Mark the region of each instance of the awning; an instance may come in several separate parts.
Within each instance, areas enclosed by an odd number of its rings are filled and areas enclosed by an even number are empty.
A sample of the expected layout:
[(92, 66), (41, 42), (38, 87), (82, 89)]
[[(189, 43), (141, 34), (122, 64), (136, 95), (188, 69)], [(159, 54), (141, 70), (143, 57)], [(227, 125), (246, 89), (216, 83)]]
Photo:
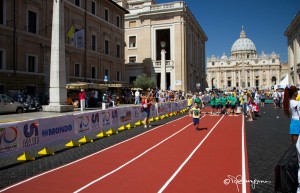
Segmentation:
[(131, 87), (127, 84), (129, 83), (123, 82), (119, 82), (117, 83), (112, 83), (106, 84), (109, 86), (107, 87), (114, 88), (126, 88)]
[(82, 89), (108, 89), (108, 86), (104, 84), (93, 83), (79, 82), (75, 82), (77, 83), (72, 83), (66, 84), (66, 88), (69, 89), (77, 90)]

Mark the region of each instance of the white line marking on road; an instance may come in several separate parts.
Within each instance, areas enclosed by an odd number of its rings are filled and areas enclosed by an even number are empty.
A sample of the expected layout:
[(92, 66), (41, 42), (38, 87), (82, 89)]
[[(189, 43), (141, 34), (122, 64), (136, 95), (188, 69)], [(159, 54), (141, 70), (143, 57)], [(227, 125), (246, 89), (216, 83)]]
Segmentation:
[(191, 158), (204, 142), (215, 128), (220, 122), (224, 117), (224, 114), (219, 120), (209, 132), (204, 138), (192, 152), (187, 158), (180, 166), (171, 177), (163, 186), (158, 192), (159, 193), (163, 192), (166, 188), (176, 176), (186, 164)]
[[(158, 146), (170, 139), (187, 128), (189, 126), (193, 124), (191, 123), (187, 125), (180, 130), (176, 132), (170, 136), (166, 138), (160, 142), (148, 149), (139, 155), (122, 165), (117, 168), (114, 170), (102, 176), (91, 182), (79, 189), (73, 192), (73, 193), (77, 193), (87, 188), (97, 182), (118, 171), (126, 166), (132, 162), (136, 160), (144, 155)], [(204, 115), (201, 119), (205, 117)]]
[(242, 117), (242, 177), (243, 181), (242, 186), (242, 192), (245, 193), (247, 192), (246, 185), (246, 169), (245, 154), (245, 145), (244, 136), (245, 138), (244, 131), (244, 127), (245, 129), (244, 122), (244, 114)]

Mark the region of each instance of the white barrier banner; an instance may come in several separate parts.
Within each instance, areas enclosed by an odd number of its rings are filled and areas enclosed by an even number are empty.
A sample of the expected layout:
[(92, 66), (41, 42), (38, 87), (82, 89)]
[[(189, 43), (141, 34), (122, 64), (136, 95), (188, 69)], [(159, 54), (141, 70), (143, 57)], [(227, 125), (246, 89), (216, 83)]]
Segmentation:
[(107, 131), (111, 126), (112, 122), (111, 123), (111, 118), (112, 110), (104, 110), (100, 112), (100, 127), (103, 131)]
[(119, 108), (118, 110), (120, 117), (120, 125), (125, 125), (129, 123), (132, 123), (132, 116), (131, 107), (127, 107), (123, 108)]
[(21, 132), (20, 131), (21, 136), (20, 147), (21, 148), (25, 151), (26, 151), (34, 147), (36, 147), (40, 145), (41, 132), (39, 128), (39, 120), (31, 120), (29, 121), (25, 121), (20, 124), (20, 128)]
[(153, 117), (157, 117), (158, 116), (157, 109), (157, 103), (155, 103), (155, 104), (150, 106), (150, 118)]
[(132, 122), (142, 121), (141, 120), (143, 119), (142, 108), (141, 106), (135, 106), (131, 108), (132, 114)]
[[(53, 144), (57, 144), (64, 140), (77, 139), (83, 135), (92, 135), (101, 130), (107, 131), (110, 128), (114, 128), (144, 119), (144, 115), (141, 111), (141, 106), (130, 106), (132, 107), (115, 108), (104, 110), (99, 110), (91, 112), (83, 112), (71, 115), (49, 118), (44, 118), (13, 123), (0, 123), (0, 158), (6, 155), (14, 154), (25, 151), (29, 151), (34, 148), (39, 147), (45, 147)], [(187, 100), (176, 102), (170, 102), (151, 105), (150, 112), (150, 117), (155, 117), (172, 112), (181, 110), (187, 107)]]
[(158, 105), (157, 103), (158, 115), (159, 116), (161, 116), (167, 114), (169, 111), (168, 105), (165, 103), (159, 103)]
[(73, 120), (74, 118), (74, 124), (75, 132), (76, 134), (81, 133), (85, 133), (89, 132), (91, 127), (90, 124), (90, 113), (83, 113), (79, 114), (74, 114)]
[(118, 127), (120, 124), (120, 115), (119, 108), (114, 108), (116, 109), (112, 109), (111, 112), (111, 127)]
[(8, 123), (6, 124), (1, 124), (0, 131), (0, 156), (1, 158), (3, 154), (6, 154), (12, 152), (20, 151), (20, 142), (19, 142), (21, 139), (21, 129), (19, 128), (20, 123)]
[(73, 139), (75, 135), (74, 123), (73, 119), (73, 115), (69, 115), (65, 116), (62, 116), (58, 117), (48, 118), (37, 120), (37, 125), (39, 133), (39, 145), (41, 146), (45, 146), (53, 143), (57, 143), (61, 141), (67, 142), (69, 140)]

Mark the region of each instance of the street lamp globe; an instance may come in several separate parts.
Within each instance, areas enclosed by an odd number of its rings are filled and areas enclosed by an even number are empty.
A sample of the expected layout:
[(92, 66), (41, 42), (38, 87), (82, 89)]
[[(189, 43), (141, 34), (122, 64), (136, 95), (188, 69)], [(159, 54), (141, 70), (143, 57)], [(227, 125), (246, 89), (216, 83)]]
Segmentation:
[(160, 44), (162, 49), (164, 49), (166, 46), (166, 42), (165, 41), (161, 41)]

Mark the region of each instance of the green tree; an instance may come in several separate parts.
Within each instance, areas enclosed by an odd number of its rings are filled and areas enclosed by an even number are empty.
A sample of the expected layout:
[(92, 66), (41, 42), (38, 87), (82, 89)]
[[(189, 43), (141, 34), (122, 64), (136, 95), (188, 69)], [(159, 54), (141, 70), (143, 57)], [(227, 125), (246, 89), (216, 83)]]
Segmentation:
[(140, 88), (144, 90), (148, 89), (149, 88), (155, 88), (156, 86), (156, 82), (154, 78), (150, 77), (149, 77), (145, 74), (141, 74), (143, 75), (139, 75), (133, 83), (134, 85), (134, 87)]

